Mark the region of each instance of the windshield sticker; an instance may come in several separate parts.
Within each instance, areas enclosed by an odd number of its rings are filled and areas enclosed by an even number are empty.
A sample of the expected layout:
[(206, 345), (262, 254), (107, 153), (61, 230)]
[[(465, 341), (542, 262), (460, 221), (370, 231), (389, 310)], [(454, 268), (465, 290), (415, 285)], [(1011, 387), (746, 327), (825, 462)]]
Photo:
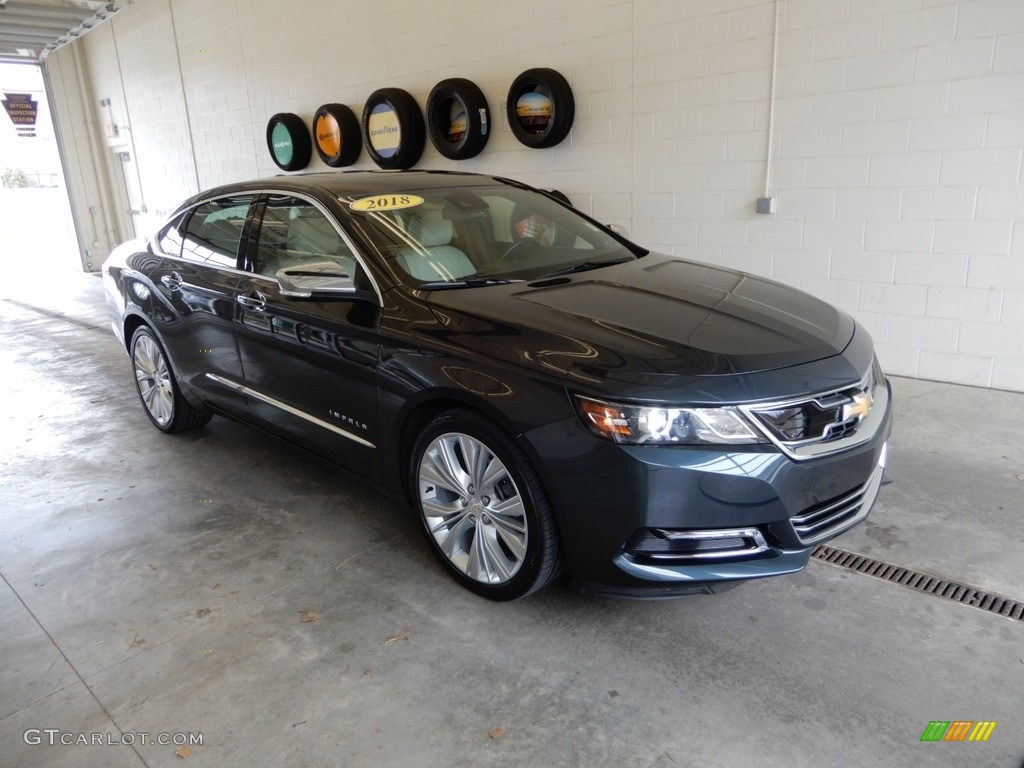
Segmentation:
[(532, 238), (542, 245), (551, 245), (554, 239), (555, 223), (539, 214), (533, 214), (515, 223), (514, 227), (519, 239)]
[(350, 208), (355, 211), (383, 211), (403, 209), (418, 206), (424, 203), (424, 198), (414, 195), (380, 195), (361, 198), (350, 203)]

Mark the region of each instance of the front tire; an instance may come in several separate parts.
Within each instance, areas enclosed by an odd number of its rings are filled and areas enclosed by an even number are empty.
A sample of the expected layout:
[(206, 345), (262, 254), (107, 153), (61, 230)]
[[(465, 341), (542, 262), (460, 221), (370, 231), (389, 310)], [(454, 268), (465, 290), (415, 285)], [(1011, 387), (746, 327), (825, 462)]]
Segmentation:
[(432, 550), (453, 578), (471, 591), (494, 600), (513, 600), (538, 590), (555, 578), (561, 570), (557, 530), (550, 505), (537, 475), (524, 453), (497, 425), (474, 411), (460, 409), (443, 413), (430, 422), (413, 447), (410, 471), (410, 493)]
[(197, 410), (183, 397), (164, 350), (153, 332), (147, 326), (140, 326), (135, 332), (131, 340), (130, 351), (135, 377), (136, 389), (147, 416), (156, 428), (166, 433), (175, 433), (198, 428), (210, 420), (211, 414)]

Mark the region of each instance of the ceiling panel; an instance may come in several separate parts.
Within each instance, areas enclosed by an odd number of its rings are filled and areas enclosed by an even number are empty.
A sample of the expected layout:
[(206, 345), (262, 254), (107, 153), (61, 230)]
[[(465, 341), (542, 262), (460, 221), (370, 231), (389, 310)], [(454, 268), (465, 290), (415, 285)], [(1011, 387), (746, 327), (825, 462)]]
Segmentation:
[(128, 2), (107, 2), (103, 0), (0, 0), (0, 63), (39, 63), (52, 51), (101, 23), (122, 8)]

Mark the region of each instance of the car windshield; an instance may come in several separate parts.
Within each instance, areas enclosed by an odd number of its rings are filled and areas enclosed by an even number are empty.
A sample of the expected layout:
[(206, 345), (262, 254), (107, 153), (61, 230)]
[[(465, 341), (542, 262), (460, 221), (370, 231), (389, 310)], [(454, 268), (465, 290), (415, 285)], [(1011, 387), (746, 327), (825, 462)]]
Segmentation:
[(595, 268), (636, 258), (646, 252), (627, 245), (583, 216), (542, 192), (496, 183), (492, 186), (443, 187), (339, 199), (353, 218), (355, 225), (409, 286), (431, 289), (468, 287), (539, 278)]

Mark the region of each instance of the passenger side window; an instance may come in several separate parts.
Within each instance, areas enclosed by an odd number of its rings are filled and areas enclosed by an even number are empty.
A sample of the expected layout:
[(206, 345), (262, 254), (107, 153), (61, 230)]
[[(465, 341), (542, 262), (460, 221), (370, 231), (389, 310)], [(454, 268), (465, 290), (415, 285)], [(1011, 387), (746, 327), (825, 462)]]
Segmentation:
[(236, 267), (238, 247), (250, 205), (249, 199), (226, 198), (200, 204), (194, 211), (187, 224), (182, 251), (182, 258), (232, 268)]
[(293, 197), (271, 196), (263, 215), (255, 266), (256, 273), (273, 278), (280, 269), (306, 263), (333, 262), (343, 267), (348, 274), (355, 279), (357, 262), (348, 246), (328, 218), (309, 201)]

